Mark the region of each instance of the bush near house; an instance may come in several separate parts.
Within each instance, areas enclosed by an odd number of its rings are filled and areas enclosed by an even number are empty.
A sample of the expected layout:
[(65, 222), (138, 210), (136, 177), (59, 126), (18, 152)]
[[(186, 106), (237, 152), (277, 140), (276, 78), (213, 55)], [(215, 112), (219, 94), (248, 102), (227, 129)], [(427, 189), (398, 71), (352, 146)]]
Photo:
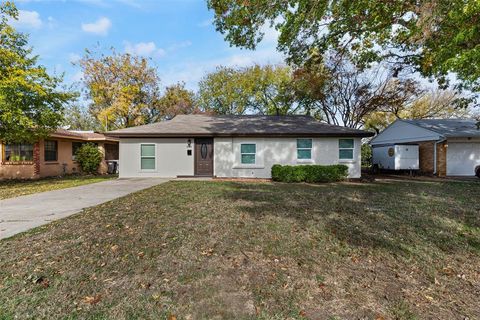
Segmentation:
[(79, 148), (75, 154), (76, 160), (79, 164), (82, 172), (87, 173), (96, 173), (100, 164), (102, 160), (102, 154), (96, 145), (91, 143), (86, 143)]
[(300, 165), (298, 166), (282, 165), (275, 164), (272, 168), (271, 174), (274, 181), (285, 182), (305, 182), (312, 183), (331, 182), (340, 181), (346, 179), (348, 175), (348, 167), (345, 165)]
[(364, 168), (371, 168), (372, 164), (372, 148), (368, 143), (364, 143), (361, 147), (361, 166)]

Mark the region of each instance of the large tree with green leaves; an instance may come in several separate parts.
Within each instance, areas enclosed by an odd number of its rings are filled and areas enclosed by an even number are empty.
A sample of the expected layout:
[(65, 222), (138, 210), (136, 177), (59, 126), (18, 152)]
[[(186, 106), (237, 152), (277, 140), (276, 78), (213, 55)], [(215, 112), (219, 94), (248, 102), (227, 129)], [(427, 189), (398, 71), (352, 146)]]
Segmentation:
[(213, 72), (206, 75), (199, 83), (198, 103), (202, 110), (219, 114), (234, 114), (239, 115), (249, 113), (277, 115), (282, 115), (294, 113), (299, 109), (298, 105), (294, 103), (292, 89), (290, 85), (291, 81), (291, 72), (290, 68), (283, 66), (275, 66), (269, 65), (265, 66), (253, 65), (255, 66), (241, 68), (219, 67)]
[(185, 83), (176, 83), (176, 84), (165, 87), (165, 91), (159, 100), (158, 104), (157, 113), (151, 121), (167, 120), (171, 119), (177, 115), (181, 114), (185, 114), (200, 113), (200, 109), (196, 106), (195, 101), (195, 93), (192, 91), (185, 88)]
[(88, 97), (91, 101), (89, 108), (90, 113), (95, 116), (105, 129), (109, 130), (134, 126), (151, 122), (156, 118), (159, 112), (158, 108), (161, 95), (160, 81), (156, 69), (150, 66), (148, 59), (126, 53), (121, 54), (114, 51), (109, 55), (87, 51), (84, 56), (78, 63), (84, 74), (83, 81), (86, 88)]
[(32, 54), (32, 50), (28, 45), (28, 36), (18, 32), (8, 23), (13, 19), (18, 19), (18, 11), (12, 3), (7, 1), (0, 4), (0, 140), (11, 142), (32, 142), (54, 130), (61, 124), (64, 104), (73, 98), (73, 94), (59, 89), (63, 77), (49, 75), (45, 67), (38, 64), (38, 57)]
[(383, 1), (361, 0), (262, 0), (248, 1), (226, 0), (207, 0), (208, 6), (215, 11), (215, 25), (218, 31), (222, 32), (231, 44), (253, 49), (262, 38), (264, 26), (268, 24), (280, 31), (278, 48), (285, 53), (290, 61), (301, 65), (316, 53), (322, 54), (332, 48), (349, 54), (358, 66), (364, 67), (375, 61), (388, 61), (396, 71), (409, 66), (427, 77), (434, 77), (442, 84), (446, 84), (447, 76), (450, 72), (455, 73), (461, 81), (461, 86), (476, 90), (480, 90), (480, 0), (397, 0)]
[(102, 126), (98, 120), (98, 119), (91, 115), (87, 108), (83, 106), (78, 103), (72, 103), (65, 108), (63, 125), (69, 129), (74, 130), (87, 130), (100, 131), (102, 130)]

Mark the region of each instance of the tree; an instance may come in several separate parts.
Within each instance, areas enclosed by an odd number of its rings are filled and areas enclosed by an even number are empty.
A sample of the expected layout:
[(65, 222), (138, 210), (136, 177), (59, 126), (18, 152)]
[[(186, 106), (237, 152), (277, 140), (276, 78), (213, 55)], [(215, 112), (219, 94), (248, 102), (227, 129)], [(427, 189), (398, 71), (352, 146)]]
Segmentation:
[(291, 76), (291, 72), (290, 68), (283, 66), (272, 66), (270, 65), (264, 66), (255, 65), (250, 67), (238, 68), (218, 67), (216, 71), (205, 76), (199, 83), (198, 101), (199, 105), (203, 110), (220, 114), (235, 114), (240, 115), (248, 113), (282, 115), (294, 113), (300, 108), (293, 101), (293, 94), (290, 86)]
[(415, 81), (408, 79), (396, 79), (384, 74), (380, 69), (372, 69), (365, 71), (360, 70), (347, 60), (336, 55), (328, 55), (323, 65), (316, 62), (311, 65), (306, 65), (302, 68), (296, 69), (294, 83), (297, 98), (303, 101), (308, 113), (331, 124), (354, 128), (362, 128), (366, 118), (377, 111), (386, 108), (395, 108), (406, 103), (419, 93), (418, 85)]
[(444, 119), (453, 118), (464, 118), (473, 116), (470, 107), (465, 108), (456, 106), (456, 100), (463, 98), (453, 91), (436, 89), (429, 92), (424, 92), (418, 95), (413, 99), (404, 103), (395, 105), (386, 105), (369, 115), (365, 119), (365, 127), (368, 129), (373, 129), (378, 133), (397, 119), (417, 119), (440, 118)]
[(167, 86), (163, 95), (159, 100), (157, 109), (158, 113), (151, 121), (157, 121), (163, 119), (167, 120), (171, 119), (175, 116), (181, 114), (185, 114), (200, 113), (200, 109), (195, 106), (195, 93), (185, 88), (185, 83), (179, 83), (169, 86)]
[(91, 100), (89, 110), (107, 130), (129, 127), (148, 123), (158, 116), (158, 105), (160, 97), (160, 80), (155, 69), (149, 66), (147, 58), (126, 54), (119, 54), (112, 50), (112, 55), (96, 55), (87, 50), (84, 56), (78, 63), (82, 69), (84, 76), (83, 81), (87, 89), (88, 96)]
[(287, 55), (290, 62), (300, 65), (315, 53), (322, 54), (333, 48), (352, 57), (357, 66), (365, 67), (376, 61), (388, 61), (398, 71), (406, 67), (410, 67), (427, 77), (434, 76), (445, 86), (449, 72), (456, 73), (463, 86), (480, 90), (480, 14), (480, 2), (476, 0), (394, 0), (390, 1), (352, 0), (329, 1), (325, 0), (270, 0), (248, 1), (226, 0), (207, 0), (208, 7), (214, 11), (216, 28), (231, 44), (251, 49), (255, 48), (264, 35), (264, 26), (269, 25), (280, 32), (278, 48)]
[(62, 118), (63, 105), (74, 97), (73, 93), (63, 91), (59, 89), (62, 80), (62, 76), (50, 76), (47, 72), (45, 67), (38, 64), (38, 56), (32, 56), (32, 50), (28, 45), (28, 37), (24, 34), (17, 32), (9, 24), (10, 19), (18, 19), (18, 11), (12, 3), (7, 1), (0, 4), (0, 139), (7, 142), (32, 142), (46, 136), (60, 125)]
[(65, 108), (65, 112), (63, 124), (65, 126), (72, 130), (86, 130), (101, 131), (102, 127), (98, 120), (93, 116), (83, 107), (75, 103), (70, 105)]

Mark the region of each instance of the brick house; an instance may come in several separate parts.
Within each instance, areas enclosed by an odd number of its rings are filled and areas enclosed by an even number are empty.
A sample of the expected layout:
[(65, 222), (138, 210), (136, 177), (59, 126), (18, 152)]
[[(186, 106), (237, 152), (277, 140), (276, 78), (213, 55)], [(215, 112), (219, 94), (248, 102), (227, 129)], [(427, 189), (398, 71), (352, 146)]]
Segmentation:
[(96, 144), (104, 156), (101, 164), (99, 168), (99, 173), (107, 173), (107, 160), (118, 160), (118, 139), (91, 131), (73, 131), (62, 129), (57, 129), (54, 133), (50, 134), (48, 138), (42, 139), (35, 143), (11, 144), (0, 143), (0, 153), (1, 157), (0, 168), (0, 179), (32, 179), (51, 176), (58, 176), (68, 174), (79, 173), (79, 166), (75, 159), (75, 152), (83, 143), (92, 143)]
[(383, 146), (399, 144), (414, 144), (419, 146), (419, 163), (420, 171), (425, 174), (434, 174), (440, 176), (473, 176), (476, 174), (480, 175), (480, 131), (477, 126), (477, 121), (473, 119), (424, 119), (422, 120), (397, 120), (374, 138), (370, 142), (373, 148)]

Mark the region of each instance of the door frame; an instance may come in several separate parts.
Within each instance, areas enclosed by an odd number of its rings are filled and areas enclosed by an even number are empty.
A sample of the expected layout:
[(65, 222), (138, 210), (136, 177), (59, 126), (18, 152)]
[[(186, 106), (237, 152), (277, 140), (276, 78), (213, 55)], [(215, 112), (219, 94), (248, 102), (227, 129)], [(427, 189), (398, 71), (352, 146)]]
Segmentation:
[[(194, 139), (194, 146), (193, 150), (194, 156), (194, 176), (197, 177), (213, 177), (214, 175), (214, 159), (215, 155), (214, 150), (214, 138), (212, 137), (199, 137)], [(212, 173), (207, 175), (203, 174), (198, 174), (197, 171), (197, 140), (203, 140), (201, 139), (206, 139), (211, 140), (212, 150)]]

